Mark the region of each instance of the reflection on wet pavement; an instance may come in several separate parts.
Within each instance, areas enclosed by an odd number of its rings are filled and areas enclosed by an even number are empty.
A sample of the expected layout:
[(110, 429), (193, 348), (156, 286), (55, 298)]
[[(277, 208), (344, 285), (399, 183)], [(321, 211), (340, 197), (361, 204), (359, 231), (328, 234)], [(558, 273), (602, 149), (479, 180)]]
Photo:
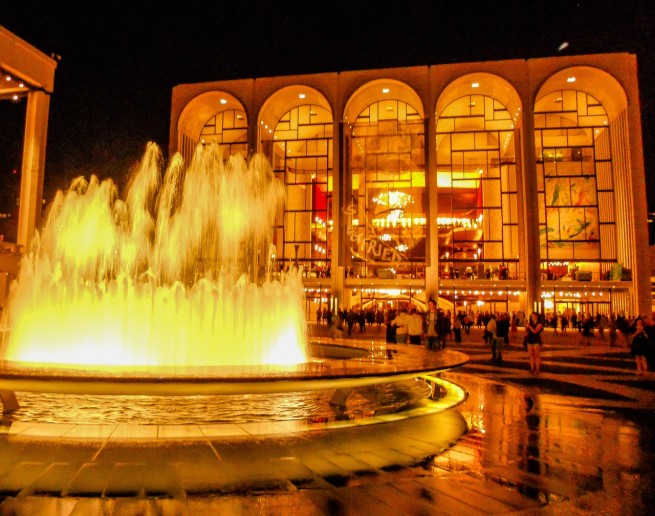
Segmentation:
[(441, 376), (466, 388), (468, 397), (456, 410), (369, 426), (364, 418), (357, 426), (318, 425), (300, 433), (254, 433), (246, 436), (217, 434), (164, 440), (143, 433), (144, 439), (117, 441), (105, 436), (81, 441), (54, 439), (31, 440), (0, 434), (0, 513), (71, 514), (119, 513), (306, 514), (534, 514), (649, 514), (655, 500), (655, 401), (653, 395), (654, 377), (632, 377), (634, 364), (624, 349), (609, 349), (599, 344), (589, 349), (547, 336), (543, 373), (537, 377), (528, 374), (527, 354), (517, 346), (506, 350), (502, 368), (491, 364), (488, 351), (474, 338), (457, 348), (472, 357), (468, 364)]

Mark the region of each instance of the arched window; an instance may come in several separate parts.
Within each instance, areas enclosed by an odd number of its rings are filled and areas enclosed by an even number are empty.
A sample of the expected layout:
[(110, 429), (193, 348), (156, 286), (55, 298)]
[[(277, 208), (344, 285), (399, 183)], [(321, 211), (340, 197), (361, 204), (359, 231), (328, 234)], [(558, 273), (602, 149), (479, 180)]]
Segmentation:
[(328, 276), (332, 247), (332, 165), (333, 149), (332, 145), (333, 123), (331, 112), (327, 109), (313, 104), (305, 104), (292, 108), (280, 118), (273, 131), (272, 163), (275, 175), (284, 183), (287, 195), (286, 204), (276, 219), (274, 242), (277, 248), (277, 259), (282, 267), (300, 265), (307, 275), (321, 277)]
[(352, 125), (350, 145), (351, 199), (346, 209), (350, 211), (349, 226), (350, 265), (353, 275), (364, 277), (423, 277), (425, 264), (427, 195), (425, 185), (425, 139), (424, 120), (413, 106), (398, 99), (386, 99), (372, 104), (361, 111)]
[(231, 155), (235, 155), (240, 153), (247, 158), (247, 122), (245, 112), (241, 110), (231, 109), (219, 112), (209, 119), (204, 125), (200, 134), (200, 140), (203, 145), (214, 144), (218, 144), (226, 158)]
[(439, 114), (436, 127), (437, 137), (437, 195), (440, 274), (442, 278), (459, 279), (508, 279), (521, 277), (519, 257), (519, 217), (517, 203), (517, 191), (514, 125), (507, 108), (492, 97), (481, 95), (466, 95), (452, 102)]
[(541, 268), (546, 279), (559, 279), (566, 276), (581, 280), (592, 279), (597, 280), (610, 279), (616, 260), (615, 212), (610, 131), (607, 113), (601, 104), (592, 96), (577, 90), (560, 90), (543, 97), (535, 105), (535, 140), (537, 161)]

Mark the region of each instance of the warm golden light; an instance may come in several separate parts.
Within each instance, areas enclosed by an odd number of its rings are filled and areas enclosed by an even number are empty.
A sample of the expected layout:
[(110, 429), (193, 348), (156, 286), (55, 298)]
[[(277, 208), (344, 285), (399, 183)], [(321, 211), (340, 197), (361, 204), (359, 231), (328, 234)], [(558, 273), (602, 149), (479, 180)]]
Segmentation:
[(51, 364), (82, 369), (91, 366), (166, 366), (193, 367), (257, 365), (295, 365), (306, 362), (303, 282), (296, 271), (272, 277), (275, 248), (270, 235), (275, 213), (284, 198), (284, 187), (275, 177), (264, 155), (254, 155), (248, 162), (239, 154), (224, 162), (217, 146), (199, 146), (188, 169), (177, 154), (161, 178), (162, 155), (158, 147), (151, 143), (132, 179), (125, 201), (118, 198), (118, 190), (111, 180), (77, 178), (66, 192), (59, 191), (52, 205), (42, 234), (35, 237), (31, 252), (25, 257), (2, 323), (9, 330), (0, 345), (0, 359), (36, 365)]

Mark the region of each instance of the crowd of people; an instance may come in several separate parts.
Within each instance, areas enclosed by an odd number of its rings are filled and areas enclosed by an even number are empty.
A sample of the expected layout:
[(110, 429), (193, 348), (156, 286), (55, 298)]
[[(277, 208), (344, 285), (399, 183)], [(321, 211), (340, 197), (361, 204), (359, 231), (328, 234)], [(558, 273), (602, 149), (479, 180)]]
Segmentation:
[(578, 345), (591, 345), (596, 338), (607, 343), (610, 347), (627, 346), (635, 360), (637, 374), (642, 375), (655, 370), (655, 319), (649, 315), (632, 317), (622, 314), (598, 314), (567, 312), (541, 314), (533, 311), (527, 318), (524, 312), (491, 312), (487, 311), (469, 312), (459, 310), (455, 313), (439, 308), (435, 299), (429, 299), (426, 311), (420, 311), (414, 304), (403, 304), (396, 309), (391, 306), (365, 310), (357, 308), (338, 310), (335, 314), (325, 306), (317, 309), (317, 323), (328, 327), (332, 336), (352, 336), (354, 332), (364, 333), (367, 327), (376, 327), (380, 332), (384, 326), (386, 342), (396, 344), (424, 345), (428, 350), (438, 350), (446, 348), (449, 342), (462, 343), (462, 335), (469, 335), (472, 326), (481, 329), (484, 342), (490, 349), (492, 361), (499, 364), (503, 362), (503, 351), (513, 339), (520, 339), (529, 356), (531, 374), (541, 373), (541, 349), (543, 345), (543, 330), (549, 328), (555, 336), (576, 332)]

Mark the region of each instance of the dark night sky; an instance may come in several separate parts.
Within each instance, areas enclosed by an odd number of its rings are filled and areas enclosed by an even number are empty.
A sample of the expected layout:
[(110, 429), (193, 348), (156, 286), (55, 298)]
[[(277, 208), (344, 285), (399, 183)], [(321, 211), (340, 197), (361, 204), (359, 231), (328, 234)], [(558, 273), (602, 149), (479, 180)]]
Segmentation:
[[(120, 2), (84, 2), (85, 8), (70, 6), (76, 2), (0, 2), (0, 24), (44, 53), (62, 56), (55, 75), (55, 90), (51, 99), (44, 197), (49, 201), (56, 188), (64, 188), (75, 176), (95, 174), (102, 178), (113, 177), (120, 186), (150, 140), (157, 142), (167, 154), (171, 91), (176, 84), (243, 78), (433, 64), (610, 52), (631, 52), (638, 58), (649, 209), (655, 212), (655, 124), (652, 118), (654, 98), (655, 11), (651, 0), (534, 2), (509, 0), (479, 7), (468, 1), (446, 3), (434, 0), (398, 2), (389, 8), (374, 2), (329, 2), (241, 1), (205, 3), (183, 2), (170, 11), (159, 2), (123, 8)], [(19, 169), (24, 103), (0, 102), (0, 192), (11, 188), (13, 167)], [(564, 40), (571, 44), (563, 52), (557, 49)]]

